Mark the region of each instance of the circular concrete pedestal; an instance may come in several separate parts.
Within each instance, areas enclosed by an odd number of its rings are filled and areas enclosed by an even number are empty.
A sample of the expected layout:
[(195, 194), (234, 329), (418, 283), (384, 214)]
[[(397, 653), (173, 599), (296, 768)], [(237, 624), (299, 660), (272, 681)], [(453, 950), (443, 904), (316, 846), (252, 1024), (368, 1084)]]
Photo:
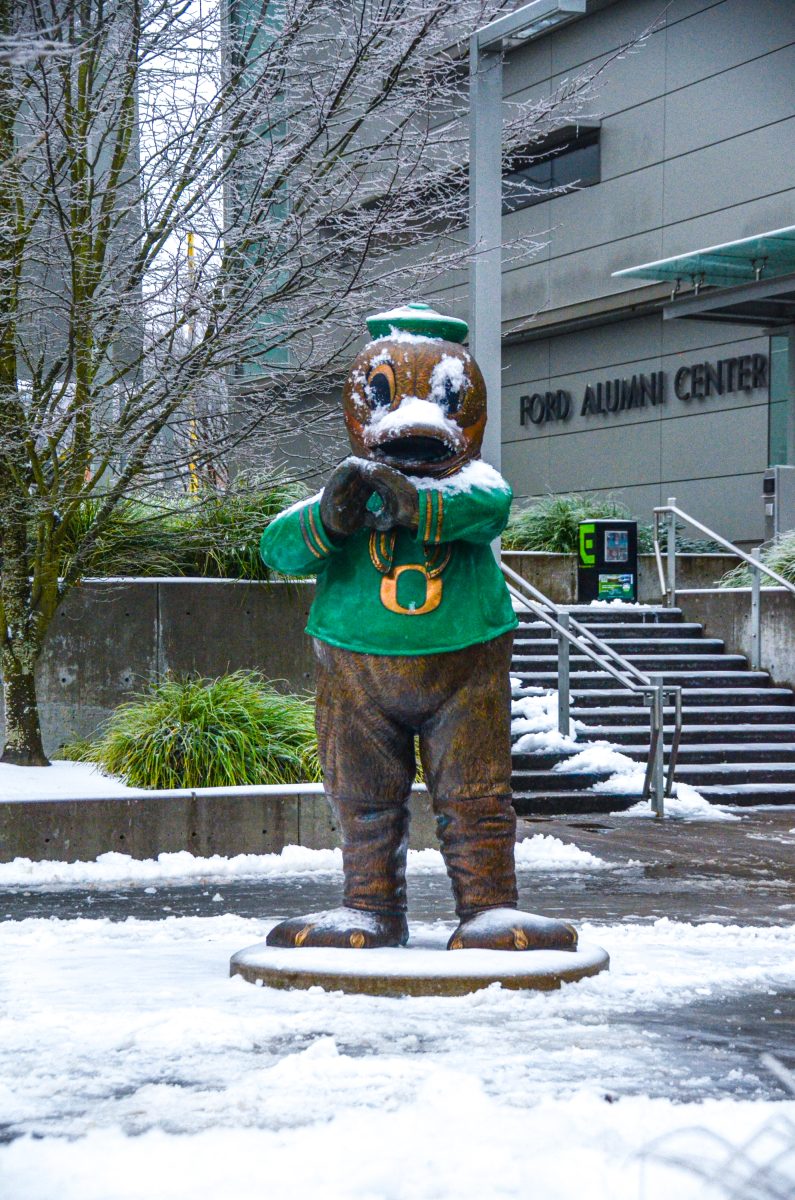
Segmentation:
[(575, 952), (540, 950), (534, 951), (446, 950), (447, 931), (434, 931), (413, 935), (409, 946), (396, 949), (270, 948), (263, 942), (237, 952), (230, 961), (230, 975), (240, 974), (248, 982), (281, 989), (306, 989), (317, 986), (329, 991), (382, 996), (449, 996), (466, 994), (498, 983), (508, 989), (548, 991), (609, 969), (609, 955), (597, 945), (581, 944)]

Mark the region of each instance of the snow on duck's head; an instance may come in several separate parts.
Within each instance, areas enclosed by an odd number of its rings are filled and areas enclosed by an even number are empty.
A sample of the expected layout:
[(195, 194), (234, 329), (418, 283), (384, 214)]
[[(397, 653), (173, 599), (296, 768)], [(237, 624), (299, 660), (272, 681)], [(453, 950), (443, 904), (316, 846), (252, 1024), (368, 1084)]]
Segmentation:
[(486, 422), (486, 389), (479, 367), (461, 344), (469, 331), (464, 321), (443, 316), (424, 304), (410, 304), (366, 319), (373, 339), (357, 357), (348, 376), (343, 393), (344, 415), (352, 448), (357, 455), (392, 466), (410, 475), (446, 477), (458, 471), (465, 463), (479, 456)]

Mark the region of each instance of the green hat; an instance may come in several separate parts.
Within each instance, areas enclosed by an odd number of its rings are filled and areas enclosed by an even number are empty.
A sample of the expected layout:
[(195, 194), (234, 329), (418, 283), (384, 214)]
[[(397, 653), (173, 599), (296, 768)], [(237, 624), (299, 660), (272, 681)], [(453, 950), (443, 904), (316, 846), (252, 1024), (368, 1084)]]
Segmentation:
[(461, 344), (468, 335), (468, 324), (459, 318), (444, 316), (424, 303), (410, 303), (389, 311), (373, 315), (365, 319), (368, 329), (373, 338), (387, 337), (395, 330), (433, 338), (437, 338)]

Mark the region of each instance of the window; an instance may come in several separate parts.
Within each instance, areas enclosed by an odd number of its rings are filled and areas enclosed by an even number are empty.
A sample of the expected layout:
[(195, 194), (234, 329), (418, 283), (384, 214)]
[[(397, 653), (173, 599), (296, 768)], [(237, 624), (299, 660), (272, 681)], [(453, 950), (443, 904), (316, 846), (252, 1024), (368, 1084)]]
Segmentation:
[(550, 196), (593, 185), (600, 182), (600, 127), (579, 125), (557, 130), (544, 141), (512, 155), (503, 172), (503, 215), (546, 201)]

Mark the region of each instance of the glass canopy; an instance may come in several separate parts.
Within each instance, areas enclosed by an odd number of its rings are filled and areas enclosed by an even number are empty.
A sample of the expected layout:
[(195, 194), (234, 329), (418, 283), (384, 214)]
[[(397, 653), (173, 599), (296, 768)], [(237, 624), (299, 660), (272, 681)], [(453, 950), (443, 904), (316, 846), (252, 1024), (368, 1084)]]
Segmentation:
[(795, 225), (731, 242), (613, 272), (613, 277), (680, 281), (697, 285), (725, 286), (750, 281), (769, 279), (795, 272)]

